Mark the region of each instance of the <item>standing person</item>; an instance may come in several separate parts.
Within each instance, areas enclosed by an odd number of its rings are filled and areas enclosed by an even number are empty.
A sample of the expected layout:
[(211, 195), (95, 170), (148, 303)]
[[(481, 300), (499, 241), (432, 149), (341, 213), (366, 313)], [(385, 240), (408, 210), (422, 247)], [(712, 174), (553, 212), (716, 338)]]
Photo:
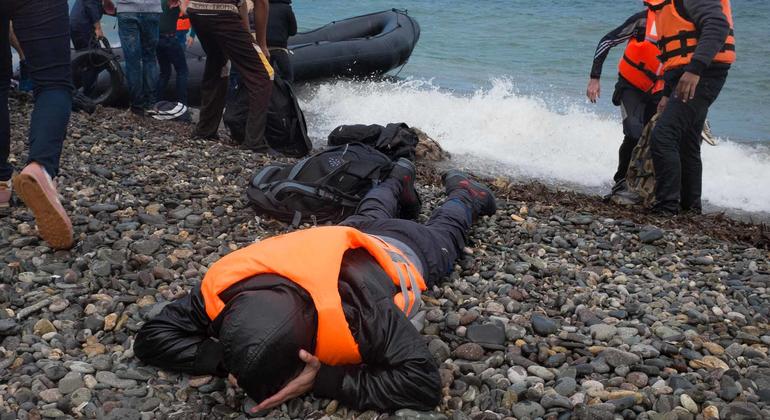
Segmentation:
[(657, 57), (660, 52), (655, 44), (655, 36), (653, 29), (655, 21), (653, 11), (642, 11), (631, 16), (621, 25), (605, 35), (597, 45), (586, 94), (591, 102), (595, 103), (600, 95), (600, 80), (603, 64), (611, 48), (627, 41), (624, 53), (618, 64), (619, 75), (612, 98), (613, 105), (620, 106), (623, 126), (624, 138), (618, 153), (619, 157), (617, 170), (613, 178), (614, 182), (611, 195), (623, 196), (627, 190), (625, 179), (633, 150), (641, 136), (644, 127), (654, 115), (663, 85), (661, 77), (661, 64)]
[(202, 282), (189, 295), (166, 306), (158, 316), (143, 325), (136, 338), (133, 351), (145, 363), (197, 375), (231, 376), (257, 404), (251, 414), (274, 407), (311, 391), (318, 397), (336, 399), (354, 409), (388, 411), (404, 408), (433, 410), (442, 397), (438, 366), (424, 339), (410, 321), (420, 311), (420, 292), (435, 285), (451, 271), (455, 260), (462, 252), (470, 226), (481, 216), (496, 213), (495, 197), (488, 188), (458, 171), (448, 171), (443, 177), (447, 198), (425, 225), (397, 218), (399, 207), (409, 207), (412, 214), (419, 213), (419, 198), (414, 188), (415, 167), (403, 158), (397, 163), (389, 178), (368, 192), (356, 212), (339, 226), (316, 227), (270, 238), (227, 255), (211, 266)]
[(72, 105), (72, 95), (68, 4), (66, 0), (2, 0), (0, 4), (0, 206), (7, 206), (11, 198), (11, 178), (14, 169), (8, 162), (10, 151), (10, 128), (8, 98), (12, 68), (9, 33), (9, 21), (13, 20), (15, 33), (29, 66), (30, 75), (34, 83), (34, 107), (31, 115), (27, 164), (13, 180), (13, 187), (22, 200), (33, 212), (40, 235), (55, 249), (67, 249), (73, 245), (73, 231), (71, 222), (58, 197), (57, 188), (52, 179), (59, 174), (59, 163)]
[(176, 74), (176, 101), (181, 103), (187, 106), (187, 98), (188, 68), (183, 48), (177, 40), (177, 21), (181, 13), (179, 5), (172, 7), (169, 6), (171, 0), (161, 0), (163, 13), (160, 18), (159, 31), (159, 38), (157, 50), (157, 57), (160, 69), (158, 82), (156, 90), (158, 99), (162, 98), (171, 76), (171, 68), (173, 67)]
[(105, 36), (101, 27), (101, 19), (104, 13), (102, 0), (76, 0), (73, 5), (70, 12), (70, 30), (72, 43), (76, 51), (79, 51), (91, 48), (96, 44), (96, 40)]
[(270, 0), (270, 5), (269, 16), (267, 26), (267, 45), (270, 52), (270, 63), (276, 69), (283, 80), (293, 82), (293, 69), (290, 61), (290, 57), (288, 47), (288, 38), (297, 33), (297, 25), (296, 18), (291, 5), (291, 0)]
[[(70, 34), (73, 46), (76, 51), (81, 51), (96, 47), (99, 38), (103, 38), (104, 34), (101, 27), (101, 19), (104, 13), (102, 4), (102, 0), (76, 0), (70, 12)], [(83, 90), (85, 94), (89, 93), (93, 87), (98, 77), (98, 72), (94, 69), (88, 68), (79, 75), (74, 75), (81, 78)]]
[[(147, 111), (151, 109), (156, 100), (156, 90), (158, 82), (158, 66), (156, 58), (156, 52), (159, 36), (159, 22), (162, 11), (161, 0), (114, 0), (117, 11), (118, 30), (125, 61), (126, 79), (130, 96), (130, 111), (139, 116), (145, 116)], [(174, 0), (175, 5), (179, 1)]]
[(200, 120), (193, 135), (202, 138), (217, 138), (217, 131), (223, 114), (229, 82), (229, 69), (227, 64), (229, 60), (239, 73), (242, 92), (248, 96), (248, 114), (244, 121), (236, 121), (228, 124), (233, 139), (244, 147), (260, 153), (266, 153), (269, 149), (264, 134), (267, 117), (267, 110), (272, 89), (273, 70), (269, 63), (266, 40), (266, 25), (269, 7), (268, 0), (256, 0), (253, 12), (255, 24), (255, 36), (250, 33), (247, 2), (239, 0), (199, 0), (189, 2), (188, 12), (193, 26), (207, 56), (201, 89), (202, 101), (200, 113)]
[(715, 101), (725, 82), (730, 68), (736, 57), (732, 14), (729, 0), (647, 0), (646, 5), (655, 13), (659, 47), (664, 70), (665, 86), (658, 110), (661, 114), (651, 136), (651, 151), (656, 180), (656, 202), (652, 210), (659, 214), (672, 215), (682, 212), (701, 213), (702, 164), (700, 155), (701, 135), (710, 105)]

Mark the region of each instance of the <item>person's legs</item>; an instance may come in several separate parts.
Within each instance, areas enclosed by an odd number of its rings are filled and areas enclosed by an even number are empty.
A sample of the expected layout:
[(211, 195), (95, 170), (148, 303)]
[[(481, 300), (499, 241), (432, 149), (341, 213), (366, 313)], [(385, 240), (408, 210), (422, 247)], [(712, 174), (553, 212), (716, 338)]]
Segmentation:
[(702, 180), (702, 164), (700, 151), (701, 141), (701, 135), (707, 116), (710, 105), (715, 101), (725, 82), (725, 77), (702, 77), (698, 86), (695, 97), (688, 103), (693, 112), (692, 124), (684, 132), (680, 146), (681, 153), (682, 175), (681, 211), (690, 211), (701, 214), (702, 209), (701, 202)]
[(30, 67), (35, 87), (35, 103), (31, 118), (29, 136), (30, 148), (27, 167), (14, 179), (14, 186), (19, 196), (34, 213), (38, 230), (43, 238), (53, 247), (58, 249), (71, 247), (73, 242), (72, 223), (58, 199), (56, 187), (51, 178), (58, 175), (59, 160), (72, 106), (72, 95), (68, 6), (66, 0), (28, 0), (16, 9), (12, 17), (15, 31)]
[[(10, 151), (10, 125), (8, 101), (8, 96), (10, 88), (10, 82), (12, 75), (12, 59), (9, 35), (9, 17), (6, 15), (0, 15), (0, 182), (10, 180), (13, 172), (13, 168), (8, 162)], [(10, 199), (10, 194), (9, 192), (7, 198)], [(4, 200), (1, 196), (0, 200)]]
[(171, 38), (170, 41), (172, 42), (168, 51), (170, 59), (175, 71), (176, 93), (176, 100), (186, 105), (188, 102), (188, 74), (189, 72), (183, 47)]
[(160, 13), (141, 13), (139, 19), (140, 29), (141, 33), (140, 37), (142, 62), (143, 92), (143, 104), (144, 109), (149, 109), (153, 107), (157, 100), (158, 93), (156, 90), (158, 83), (157, 47), (159, 36), (159, 25)]
[(624, 181), (633, 150), (638, 142), (644, 127), (646, 105), (650, 96), (637, 89), (628, 87), (624, 89), (621, 95), (621, 106), (620, 104), (623, 125), (624, 139), (620, 147), (618, 155), (619, 156), (618, 167), (613, 179), (617, 183)]
[(207, 15), (203, 16), (192, 12), (189, 17), (195, 28), (199, 40), (207, 56), (201, 88), (201, 97), (200, 118), (194, 133), (195, 137), (209, 138), (216, 137), (224, 108), (227, 91), (229, 70), (226, 64), (227, 60), (220, 46), (216, 29), (219, 25), (219, 20), (217, 16)]
[(39, 162), (53, 178), (59, 173), (59, 161), (71, 111), (72, 95), (68, 7), (66, 0), (31, 0), (24, 3), (13, 17), (15, 31), (30, 67), (31, 75), (35, 85), (35, 104), (31, 117), (29, 137), (29, 162)]
[(251, 35), (239, 24), (234, 24), (239, 17), (231, 15), (232, 23), (228, 25), (222, 25), (223, 29), (220, 33), (225, 55), (229, 57), (233, 65), (238, 71), (240, 78), (239, 90), (245, 87), (249, 100), (249, 110), (245, 130), (244, 146), (258, 152), (267, 151), (269, 147), (264, 137), (264, 132), (267, 120), (267, 111), (272, 90), (272, 69), (267, 59), (259, 49)]
[(170, 38), (164, 35), (161, 35), (158, 42), (157, 51), (157, 57), (159, 68), (159, 74), (158, 83), (156, 89), (156, 95), (159, 101), (160, 100), (164, 99), (167, 86), (171, 76), (172, 60), (171, 62), (169, 43), (178, 44), (175, 38)]
[(178, 30), (176, 33), (176, 37), (177, 41), (182, 49), (185, 50), (187, 45), (186, 45), (188, 30)]
[(294, 76), (289, 54), (286, 50), (282, 49), (274, 49), (270, 51), (270, 63), (276, 70), (282, 79), (291, 83), (293, 83)]
[(124, 59), (126, 81), (130, 98), (130, 104), (132, 109), (138, 112), (144, 110), (143, 88), (142, 90), (143, 78), (141, 59), (142, 55), (141, 38), (141, 32), (137, 13), (117, 13), (118, 31)]
[(364, 197), (359, 204), (355, 213), (344, 220), (341, 224), (346, 225), (352, 225), (363, 222), (384, 219), (392, 219), (397, 218), (399, 206), (399, 197), (402, 191), (403, 185), (400, 181), (393, 178), (388, 178), (383, 182), (371, 189)]

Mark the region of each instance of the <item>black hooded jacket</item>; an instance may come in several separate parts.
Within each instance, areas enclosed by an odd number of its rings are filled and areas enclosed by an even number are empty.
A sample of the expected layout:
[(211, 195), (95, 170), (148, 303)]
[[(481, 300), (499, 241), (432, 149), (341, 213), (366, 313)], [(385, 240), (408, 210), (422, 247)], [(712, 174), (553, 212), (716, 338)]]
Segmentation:
[(287, 39), (297, 33), (297, 22), (291, 4), (291, 0), (270, 0), (268, 23), (267, 24), (267, 45), (271, 48), (287, 48)]
[[(313, 393), (319, 397), (337, 399), (342, 403), (356, 409), (374, 409), (386, 411), (402, 408), (429, 410), (438, 405), (441, 395), (441, 385), (436, 362), (429, 351), (426, 342), (392, 301), (396, 289), (389, 277), (365, 250), (353, 250), (346, 253), (341, 266), (339, 288), (344, 312), (352, 334), (359, 347), (363, 363), (359, 365), (337, 366), (322, 365), (315, 381)], [(227, 305), (220, 315), (212, 322), (208, 318), (200, 288), (196, 287), (189, 295), (166, 306), (158, 316), (146, 323), (138, 333), (134, 346), (135, 355), (148, 364), (197, 375), (211, 374), (223, 377), (229, 374), (223, 359), (224, 350), (221, 342), (237, 342), (239, 337), (223, 336), (222, 321), (236, 297), (255, 290), (269, 291), (277, 288), (291, 290), (301, 296), (307, 307), (299, 309), (310, 319), (306, 325), (314, 325), (316, 316), (312, 301), (307, 293), (293, 282), (275, 275), (261, 275), (237, 283), (219, 295)], [(290, 377), (296, 374), (296, 368), (292, 367), (269, 377)], [(266, 334), (259, 321), (254, 321), (253, 335), (258, 337)], [(308, 331), (307, 335), (314, 338), (315, 331)], [(284, 385), (273, 384), (273, 390)], [(297, 327), (293, 323), (282, 328)]]

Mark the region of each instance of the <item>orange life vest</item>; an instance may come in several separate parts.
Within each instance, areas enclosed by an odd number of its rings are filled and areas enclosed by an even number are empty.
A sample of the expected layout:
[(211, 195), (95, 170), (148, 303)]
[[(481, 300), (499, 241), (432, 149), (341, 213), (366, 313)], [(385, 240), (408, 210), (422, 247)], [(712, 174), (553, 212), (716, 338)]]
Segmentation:
[(191, 28), (191, 23), (189, 17), (183, 14), (180, 9), (180, 14), (178, 19), (177, 22), (177, 26), (176, 30), (179, 31), (189, 31)]
[(663, 89), (662, 70), (662, 65), (658, 58), (660, 52), (655, 43), (657, 40), (656, 34), (651, 30), (655, 27), (655, 13), (648, 9), (646, 27), (644, 40), (640, 41), (633, 37), (628, 41), (624, 54), (619, 63), (619, 72), (622, 77), (634, 86), (643, 91), (649, 93), (656, 93)]
[[(656, 14), (656, 31), (658, 35), (658, 46), (662, 52), (660, 58), (665, 70), (681, 67), (690, 63), (698, 43), (698, 33), (694, 23), (679, 14), (674, 0), (646, 0), (645, 4)], [(713, 62), (722, 63), (733, 63), (736, 57), (735, 48), (735, 41), (730, 0), (721, 0), (722, 9), (730, 26), (728, 35), (722, 48), (713, 59)]]
[(420, 292), (426, 290), (426, 284), (418, 271), (402, 252), (376, 236), (368, 235), (350, 227), (332, 226), (307, 229), (267, 239), (229, 254), (213, 264), (202, 281), (201, 288), (207, 314), (211, 320), (215, 319), (226, 306), (218, 295), (238, 282), (260, 274), (277, 274), (294, 282), (310, 294), (318, 314), (318, 323), (315, 354), (323, 363), (331, 365), (361, 364), (361, 356), (344, 314), (338, 288), (338, 281), (343, 254), (349, 249), (364, 248), (373, 257), (393, 281), (402, 291), (394, 299), (401, 309), (408, 314), (413, 313), (418, 309)]

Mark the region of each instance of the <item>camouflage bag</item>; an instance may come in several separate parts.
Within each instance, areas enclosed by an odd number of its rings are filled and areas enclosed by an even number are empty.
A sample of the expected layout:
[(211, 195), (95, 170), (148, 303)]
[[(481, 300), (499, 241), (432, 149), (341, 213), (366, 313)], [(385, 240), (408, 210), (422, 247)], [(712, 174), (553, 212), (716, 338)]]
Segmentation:
[(650, 149), (652, 132), (658, 118), (657, 114), (647, 123), (637, 144), (633, 150), (628, 170), (626, 174), (627, 189), (639, 196), (639, 203), (647, 209), (653, 205), (655, 197), (655, 173)]

